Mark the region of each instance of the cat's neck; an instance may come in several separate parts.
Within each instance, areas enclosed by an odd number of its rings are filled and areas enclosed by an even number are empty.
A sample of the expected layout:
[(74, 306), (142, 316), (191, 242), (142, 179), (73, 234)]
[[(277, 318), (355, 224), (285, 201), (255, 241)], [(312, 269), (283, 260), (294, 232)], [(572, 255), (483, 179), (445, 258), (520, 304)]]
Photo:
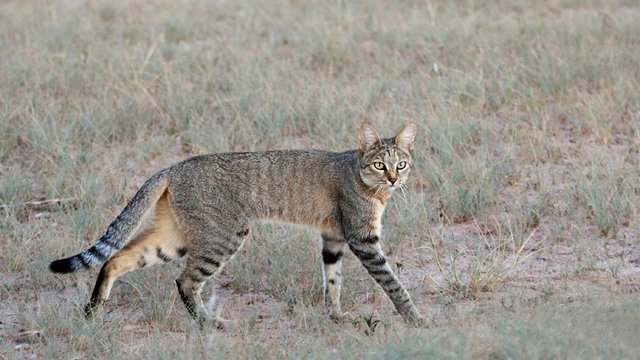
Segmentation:
[(383, 205), (385, 205), (387, 201), (391, 196), (393, 192), (393, 190), (386, 190), (388, 189), (378, 190), (370, 188), (364, 192), (365, 196), (378, 201)]

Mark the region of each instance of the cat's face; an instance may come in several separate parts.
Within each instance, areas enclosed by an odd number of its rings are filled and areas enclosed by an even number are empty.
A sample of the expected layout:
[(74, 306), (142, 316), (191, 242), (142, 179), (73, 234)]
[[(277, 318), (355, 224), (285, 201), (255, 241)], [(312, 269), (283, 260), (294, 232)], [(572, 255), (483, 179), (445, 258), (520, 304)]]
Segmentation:
[(395, 190), (406, 183), (412, 164), (412, 158), (413, 142), (415, 135), (416, 127), (414, 123), (409, 123), (396, 137), (388, 139), (380, 139), (378, 135), (371, 125), (363, 123), (360, 130), (360, 174), (363, 181), (369, 188), (377, 190)]

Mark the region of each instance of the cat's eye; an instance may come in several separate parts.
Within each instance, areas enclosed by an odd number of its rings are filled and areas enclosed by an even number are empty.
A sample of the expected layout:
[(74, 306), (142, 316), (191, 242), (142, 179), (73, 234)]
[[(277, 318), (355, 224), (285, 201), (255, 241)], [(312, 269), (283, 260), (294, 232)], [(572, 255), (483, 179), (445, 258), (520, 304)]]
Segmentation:
[(380, 162), (374, 162), (373, 165), (375, 169), (380, 170), (384, 170), (385, 168), (385, 167), (384, 163)]
[(397, 169), (400, 170), (404, 169), (406, 166), (407, 165), (406, 162), (402, 161), (404, 162), (399, 162), (397, 165)]

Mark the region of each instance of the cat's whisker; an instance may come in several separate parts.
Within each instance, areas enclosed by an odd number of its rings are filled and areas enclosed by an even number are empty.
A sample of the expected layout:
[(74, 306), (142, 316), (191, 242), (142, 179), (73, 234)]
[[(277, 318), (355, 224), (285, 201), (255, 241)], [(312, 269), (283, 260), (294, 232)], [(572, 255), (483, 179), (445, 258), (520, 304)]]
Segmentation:
[(398, 188), (400, 189), (403, 197), (403, 200), (407, 201), (407, 192), (404, 187), (405, 186), (401, 186), (404, 184), (401, 184)]

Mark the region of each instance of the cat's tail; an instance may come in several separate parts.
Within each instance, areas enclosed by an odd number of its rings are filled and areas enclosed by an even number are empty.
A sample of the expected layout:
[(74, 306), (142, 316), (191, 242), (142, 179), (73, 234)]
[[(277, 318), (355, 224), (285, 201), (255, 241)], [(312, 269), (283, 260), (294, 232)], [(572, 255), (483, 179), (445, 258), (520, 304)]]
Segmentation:
[(92, 246), (88, 249), (73, 256), (67, 258), (56, 260), (50, 263), (49, 268), (53, 273), (69, 273), (84, 269), (89, 269), (105, 262), (111, 258), (129, 242), (152, 207), (160, 198), (166, 190), (168, 185), (168, 175), (171, 169), (167, 168), (159, 172), (153, 176), (143, 185), (124, 209), (109, 226), (103, 236)]

